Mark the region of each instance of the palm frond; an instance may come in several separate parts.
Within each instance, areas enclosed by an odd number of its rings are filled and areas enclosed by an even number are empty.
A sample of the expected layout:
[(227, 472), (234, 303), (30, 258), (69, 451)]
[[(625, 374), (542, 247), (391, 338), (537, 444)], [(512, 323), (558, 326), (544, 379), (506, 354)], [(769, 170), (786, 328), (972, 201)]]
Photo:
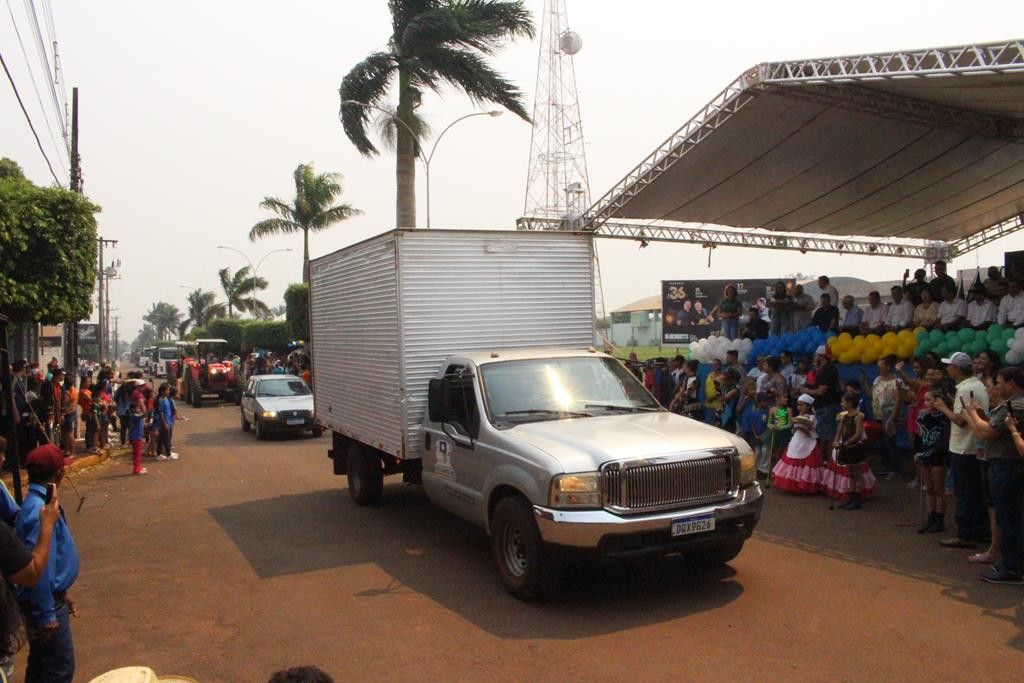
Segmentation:
[[(531, 13), (522, 1), (467, 0), (450, 0), (446, 5), (466, 33), (494, 48), (499, 46), (502, 42), (521, 37), (531, 39), (535, 38), (536, 30)], [(478, 47), (483, 52), (487, 52)]]
[[(338, 93), (342, 102), (350, 101), (373, 105), (377, 105), (386, 96), (388, 85), (399, 67), (393, 55), (387, 52), (379, 52), (370, 55), (350, 70), (343, 79)], [(342, 104), (340, 111), (343, 127), (347, 136), (361, 154), (368, 156), (376, 155), (378, 151), (368, 137), (366, 131), (366, 126), (370, 118), (370, 109), (354, 104)]]
[(268, 236), (293, 232), (303, 229), (301, 225), (293, 221), (279, 218), (273, 218), (261, 221), (252, 227), (249, 234), (250, 241), (253, 241)]
[(267, 196), (263, 200), (259, 206), (259, 208), (272, 211), (282, 218), (289, 220), (293, 220), (294, 211), (294, 207), (279, 198)]
[(462, 91), (475, 103), (490, 102), (501, 105), (524, 120), (529, 122), (530, 118), (523, 103), (523, 95), (520, 89), (488, 65), (482, 57), (463, 50), (436, 47), (421, 54), (421, 59), (432, 66), (444, 80)]
[(318, 214), (310, 226), (310, 230), (317, 231), (321, 231), (327, 229), (335, 223), (343, 221), (357, 215), (361, 215), (364, 212), (347, 204), (341, 204), (332, 207)]

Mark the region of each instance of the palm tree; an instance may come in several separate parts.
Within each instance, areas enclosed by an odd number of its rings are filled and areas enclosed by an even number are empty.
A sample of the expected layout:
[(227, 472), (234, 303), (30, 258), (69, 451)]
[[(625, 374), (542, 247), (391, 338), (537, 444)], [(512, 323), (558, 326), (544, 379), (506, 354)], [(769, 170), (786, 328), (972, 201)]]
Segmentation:
[(331, 205), (335, 198), (342, 193), (341, 176), (335, 173), (314, 174), (312, 163), (299, 165), (294, 171), (295, 197), (291, 205), (280, 198), (267, 196), (260, 204), (261, 208), (275, 212), (280, 217), (263, 220), (250, 229), (250, 240), (283, 233), (302, 232), (304, 244), (303, 255), (303, 283), (309, 283), (309, 232), (325, 230), (333, 224), (347, 219), (362, 212), (346, 204)]
[(235, 308), (240, 312), (249, 312), (258, 317), (267, 311), (268, 307), (264, 302), (253, 297), (254, 292), (263, 290), (269, 285), (264, 278), (258, 276), (254, 278), (250, 276), (250, 269), (248, 265), (236, 271), (232, 276), (229, 268), (224, 268), (218, 271), (218, 275), (221, 286), (226, 296), (226, 302), (228, 317), (233, 317)]
[(397, 119), (406, 125), (396, 125), (397, 227), (415, 227), (415, 163), (417, 140), (407, 127), (420, 131), (420, 123), (416, 113), (424, 89), (438, 91), (447, 84), (466, 94), (474, 103), (491, 102), (502, 106), (529, 122), (520, 90), (490, 66), (485, 60), (506, 42), (517, 37), (534, 37), (534, 28), (530, 14), (521, 0), (389, 0), (393, 31), (386, 50), (370, 54), (344, 77), (339, 90), (342, 122), (346, 135), (363, 155), (374, 156), (379, 152), (368, 137), (366, 128), (372, 114), (368, 108), (344, 102), (357, 102), (381, 108), (390, 85), (397, 76), (398, 92)]
[(182, 315), (177, 307), (165, 302), (157, 302), (151, 306), (151, 309), (143, 316), (143, 320), (154, 327), (157, 339), (162, 340), (168, 339), (171, 333), (175, 331), (182, 320)]
[(223, 317), (226, 310), (226, 304), (215, 302), (216, 292), (197, 289), (190, 292), (188, 296), (188, 317), (184, 322), (195, 327), (204, 327), (213, 319)]
[(134, 348), (141, 349), (150, 345), (153, 340), (157, 337), (155, 328), (151, 325), (147, 323), (140, 330), (133, 344)]

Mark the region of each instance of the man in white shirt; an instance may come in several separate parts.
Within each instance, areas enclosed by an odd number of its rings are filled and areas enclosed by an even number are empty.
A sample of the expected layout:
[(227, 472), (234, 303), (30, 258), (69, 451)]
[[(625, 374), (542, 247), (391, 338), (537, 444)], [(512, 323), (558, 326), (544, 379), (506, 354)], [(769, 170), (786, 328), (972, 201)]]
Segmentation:
[(885, 320), (885, 325), (888, 330), (895, 331), (911, 327), (913, 318), (914, 308), (912, 302), (905, 296), (902, 286), (892, 286), (891, 291), (892, 303), (889, 304)]
[(1020, 281), (1015, 279), (1010, 279), (1008, 285), (1008, 293), (1001, 299), (998, 310), (997, 320), (1000, 325), (1010, 325), (1015, 327), (1024, 325), (1024, 293), (1022, 289)]
[(944, 284), (942, 287), (943, 298), (939, 305), (939, 318), (936, 327), (944, 331), (960, 329), (966, 321), (967, 308), (965, 302), (956, 296), (956, 290), (955, 285)]
[(834, 305), (838, 306), (841, 301), (837, 289), (830, 284), (830, 280), (828, 276), (822, 275), (818, 279), (818, 283), (821, 293), (828, 293), (830, 296), (830, 300)]
[(793, 326), (796, 331), (800, 331), (811, 325), (813, 312), (816, 307), (813, 297), (805, 293), (802, 285), (798, 284), (794, 287), (793, 296), (794, 300), (793, 317)]
[(860, 332), (864, 314), (863, 310), (856, 306), (854, 297), (850, 295), (845, 295), (840, 308), (840, 331), (847, 331), (856, 334)]
[(980, 542), (986, 542), (989, 531), (987, 513), (985, 505), (981, 462), (977, 459), (978, 445), (963, 411), (965, 406), (975, 401), (983, 412), (988, 412), (988, 395), (984, 384), (974, 377), (972, 360), (967, 353), (957, 352), (941, 361), (947, 365), (950, 378), (957, 383), (955, 397), (935, 401), (936, 407), (946, 415), (951, 421), (949, 444), (956, 499), (955, 517), (957, 532), (955, 537), (940, 541), (941, 545), (948, 547), (969, 548)]
[(988, 298), (986, 289), (983, 287), (978, 287), (972, 290), (973, 297), (967, 306), (967, 320), (969, 325), (975, 329), (979, 329), (986, 328), (996, 321), (997, 313), (997, 306)]
[(861, 325), (863, 334), (881, 333), (884, 329), (886, 314), (886, 308), (881, 304), (880, 295), (878, 291), (871, 291), (868, 296), (868, 304), (864, 309), (863, 321)]
[(788, 351), (780, 351), (780, 367), (779, 371), (785, 380), (788, 386), (791, 386), (792, 378), (796, 369), (793, 363), (792, 354)]

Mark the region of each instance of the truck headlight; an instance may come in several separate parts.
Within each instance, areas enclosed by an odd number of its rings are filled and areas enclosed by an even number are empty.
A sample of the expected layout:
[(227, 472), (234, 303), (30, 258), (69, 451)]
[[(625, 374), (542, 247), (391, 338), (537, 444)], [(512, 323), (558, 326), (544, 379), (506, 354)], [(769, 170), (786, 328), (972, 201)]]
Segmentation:
[(277, 413), (274, 411), (263, 411), (262, 413), (262, 417), (268, 419), (273, 419), (277, 417)]
[(745, 486), (753, 482), (756, 478), (756, 458), (755, 453), (751, 450), (740, 451), (738, 456), (739, 464), (739, 486)]
[(549, 499), (550, 506), (556, 508), (601, 508), (601, 499), (599, 477), (597, 472), (564, 474), (553, 477), (550, 488)]

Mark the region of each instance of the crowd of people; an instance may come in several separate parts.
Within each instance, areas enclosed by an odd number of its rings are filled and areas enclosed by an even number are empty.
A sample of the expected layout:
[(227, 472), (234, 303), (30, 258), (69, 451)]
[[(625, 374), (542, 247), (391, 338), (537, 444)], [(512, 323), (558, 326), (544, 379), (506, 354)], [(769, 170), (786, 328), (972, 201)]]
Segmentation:
[(946, 495), (955, 495), (954, 536), (941, 541), (946, 547), (971, 548), (984, 543), (985, 549), (967, 559), (992, 566), (981, 578), (991, 583), (1023, 584), (1024, 522), (1024, 442), (1016, 423), (1024, 418), (1024, 368), (1000, 367), (999, 355), (988, 350), (973, 358), (959, 351), (944, 359), (931, 352), (905, 362), (891, 355), (877, 361), (878, 375), (870, 382), (863, 370), (858, 379), (842, 382), (828, 347), (823, 344), (812, 357), (795, 358), (784, 351), (780, 357), (761, 357), (751, 370), (740, 365), (737, 351), (729, 351), (724, 363), (714, 360), (702, 379), (698, 362), (678, 357), (639, 364), (634, 356), (626, 363), (657, 399), (670, 411), (719, 426), (744, 438), (756, 453), (759, 480), (793, 494), (824, 494), (843, 510), (856, 511), (873, 495), (878, 477), (889, 479), (910, 478), (909, 488), (921, 487), (928, 509), (918, 530), (921, 535), (946, 531)]
[(741, 338), (757, 339), (797, 332), (813, 325), (825, 332), (833, 331), (867, 335), (920, 327), (945, 331), (965, 328), (982, 329), (994, 323), (1012, 327), (1024, 326), (1024, 289), (1020, 278), (1003, 276), (998, 266), (989, 267), (985, 281), (978, 280), (962, 298), (956, 282), (947, 272), (946, 264), (941, 261), (934, 263), (934, 275), (930, 281), (924, 268), (916, 270), (911, 280), (909, 269), (904, 274), (902, 284), (890, 288), (888, 301), (883, 301), (880, 291), (869, 292), (867, 306), (857, 306), (852, 295), (841, 296), (826, 274), (817, 279), (821, 294), (817, 301), (804, 291), (803, 285), (797, 284), (790, 290), (782, 280), (776, 284), (770, 297), (761, 298), (744, 313), (741, 309), (736, 287), (730, 285), (725, 288), (725, 298), (710, 314), (721, 321), (721, 335), (730, 340)]

